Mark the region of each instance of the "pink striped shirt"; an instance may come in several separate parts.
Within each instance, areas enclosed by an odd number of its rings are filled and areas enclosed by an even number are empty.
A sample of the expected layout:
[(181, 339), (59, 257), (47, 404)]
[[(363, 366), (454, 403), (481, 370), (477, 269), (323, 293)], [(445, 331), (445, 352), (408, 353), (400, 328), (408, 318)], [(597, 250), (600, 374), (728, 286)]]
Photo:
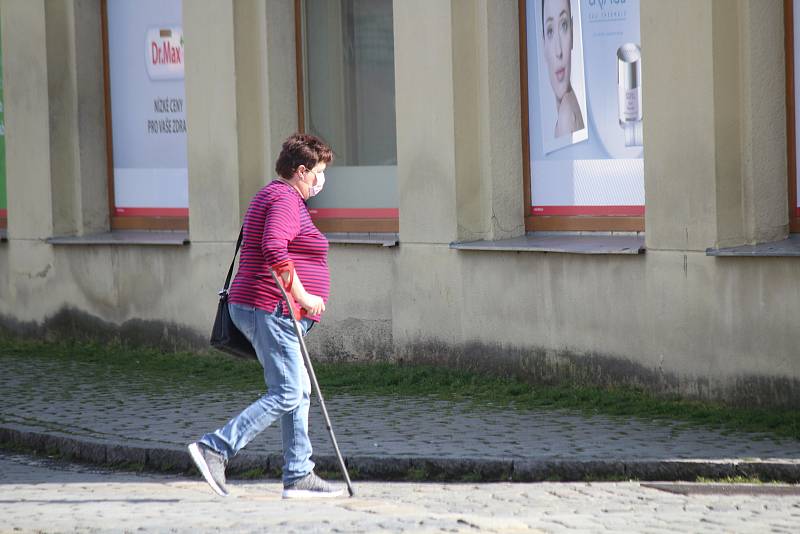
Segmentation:
[[(283, 298), (270, 273), (271, 266), (287, 260), (293, 261), (297, 275), (307, 292), (321, 297), (326, 303), (329, 295), (329, 272), (327, 263), (328, 241), (316, 227), (300, 194), (292, 186), (275, 179), (259, 191), (252, 200), (244, 219), (243, 237), (239, 262), (239, 267), (229, 292), (229, 302), (252, 306), (272, 313)], [(308, 318), (317, 321), (321, 318), (317, 315)]]

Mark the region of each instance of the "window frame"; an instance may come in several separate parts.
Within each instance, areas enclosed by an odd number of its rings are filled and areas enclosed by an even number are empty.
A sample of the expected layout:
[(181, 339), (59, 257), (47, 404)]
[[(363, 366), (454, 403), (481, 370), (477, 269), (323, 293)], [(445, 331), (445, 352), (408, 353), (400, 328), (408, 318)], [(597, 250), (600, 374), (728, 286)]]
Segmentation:
[(532, 204), (532, 183), (530, 153), (530, 114), (529, 105), (527, 31), (527, 14), (526, 0), (518, 0), (518, 8), (521, 98), (522, 128), (522, 172), (524, 203), (524, 219), (526, 232), (542, 231), (598, 231), (641, 232), (645, 230), (645, 215), (639, 216), (552, 215), (534, 215)]
[(101, 14), (101, 28), (103, 67), (106, 144), (108, 196), (108, 205), (110, 225), (110, 230), (178, 230), (189, 231), (189, 214), (176, 216), (152, 215), (121, 216), (116, 214), (114, 173), (113, 140), (110, 76), (108, 18), (107, 0), (101, 0), (100, 4)]
[(794, 41), (794, 11), (793, 0), (784, 0), (785, 58), (786, 82), (786, 110), (787, 132), (787, 171), (789, 231), (793, 233), (800, 233), (800, 209), (797, 205), (797, 155), (796, 144), (797, 140), (796, 123), (795, 76), (794, 62), (795, 58)]
[[(368, 217), (358, 218), (335, 216), (321, 218), (315, 216), (312, 212), (312, 219), (319, 230), (325, 233), (399, 233), (399, 208), (396, 208), (397, 216), (389, 217)], [(305, 49), (303, 40), (304, 32), (302, 0), (294, 0), (295, 36), (295, 57), (297, 100), (298, 132), (305, 132), (305, 90), (304, 86), (305, 56)], [(375, 209), (379, 211), (394, 210), (393, 208)]]
[[(6, 206), (1, 208), (0, 209), (0, 230), (6, 231), (8, 227), (8, 187), (7, 160), (5, 157), (7, 154), (7, 144), (4, 143), (3, 149), (6, 153), (3, 159), (5, 163), (5, 169), (2, 170), (5, 174), (5, 180), (2, 185), (5, 189)], [(3, 98), (1, 103), (3, 107), (3, 127), (5, 127), (5, 123), (6, 97), (4, 89), (3, 92)], [(0, 52), (0, 71), (4, 65), (1, 49)], [(0, 82), (5, 79), (4, 73), (0, 78)], [(3, 135), (5, 139), (5, 131)]]

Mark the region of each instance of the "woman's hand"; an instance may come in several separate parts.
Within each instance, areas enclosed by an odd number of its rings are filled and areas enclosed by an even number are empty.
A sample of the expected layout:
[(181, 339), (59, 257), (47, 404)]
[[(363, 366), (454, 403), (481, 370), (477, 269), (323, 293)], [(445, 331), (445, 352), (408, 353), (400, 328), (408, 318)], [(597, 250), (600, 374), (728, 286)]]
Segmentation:
[(323, 299), (319, 296), (307, 292), (295, 271), (290, 276), (289, 272), (280, 273), (283, 279), (284, 287), (288, 284), (289, 280), (293, 280), (291, 287), (291, 293), (297, 303), (311, 315), (319, 315), (325, 311), (325, 305)]
[(309, 315), (319, 315), (325, 311), (325, 305), (323, 300), (321, 297), (306, 292), (301, 298), (297, 298), (298, 303), (307, 311)]

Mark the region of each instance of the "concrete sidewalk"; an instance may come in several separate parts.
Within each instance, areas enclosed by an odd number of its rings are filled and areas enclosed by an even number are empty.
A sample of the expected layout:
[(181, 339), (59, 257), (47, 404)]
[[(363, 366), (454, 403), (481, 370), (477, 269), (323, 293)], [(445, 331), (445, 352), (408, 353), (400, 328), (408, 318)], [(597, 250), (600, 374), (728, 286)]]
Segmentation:
[[(420, 398), (333, 395), (325, 399), (340, 446), (354, 479), (515, 480), (523, 481), (604, 479), (691, 480), (702, 477), (752, 476), (790, 482), (800, 482), (800, 442), (761, 435), (692, 427), (676, 422), (590, 416), (558, 410), (521, 410)], [(220, 426), (263, 393), (259, 391), (227, 391), (222, 388), (203, 393), (181, 386), (154, 389), (140, 379), (83, 362), (68, 363), (42, 358), (24, 359), (0, 355), (0, 388), (5, 399), (0, 411), (0, 441), (26, 448), (59, 453), (86, 461), (105, 464), (131, 463), (159, 470), (189, 470), (192, 466), (184, 445)], [(233, 475), (247, 471), (275, 475), (282, 464), (279, 427), (271, 427), (256, 438), (229, 466)], [(315, 458), (320, 470), (337, 471), (328, 437), (316, 404), (312, 402), (310, 430)]]

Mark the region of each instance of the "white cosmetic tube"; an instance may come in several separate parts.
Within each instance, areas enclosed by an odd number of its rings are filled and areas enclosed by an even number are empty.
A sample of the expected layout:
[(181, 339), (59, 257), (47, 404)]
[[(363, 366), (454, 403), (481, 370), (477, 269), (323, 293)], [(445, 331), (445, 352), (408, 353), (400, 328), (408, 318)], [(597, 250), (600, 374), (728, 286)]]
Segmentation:
[(641, 50), (638, 44), (632, 43), (626, 43), (617, 49), (618, 79), (618, 115), (620, 126), (624, 129), (626, 146), (643, 146), (642, 122), (643, 116), (642, 107), (641, 72)]

